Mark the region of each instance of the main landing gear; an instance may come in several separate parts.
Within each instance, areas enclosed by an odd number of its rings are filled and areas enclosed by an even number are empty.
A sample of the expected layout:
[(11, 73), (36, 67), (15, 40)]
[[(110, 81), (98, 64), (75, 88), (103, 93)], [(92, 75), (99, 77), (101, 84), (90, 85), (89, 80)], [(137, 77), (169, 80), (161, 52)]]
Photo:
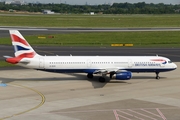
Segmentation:
[(159, 74), (159, 72), (155, 72), (156, 74), (156, 79), (159, 80), (160, 79)]
[(88, 78), (92, 79), (93, 78), (93, 74), (88, 73), (87, 76)]
[[(106, 81), (105, 76), (106, 75), (102, 75), (102, 77), (99, 77), (99, 82), (104, 83)], [(93, 74), (88, 73), (87, 76), (88, 78), (92, 79), (93, 78)]]
[(99, 82), (104, 83), (106, 81), (105, 77), (99, 77)]

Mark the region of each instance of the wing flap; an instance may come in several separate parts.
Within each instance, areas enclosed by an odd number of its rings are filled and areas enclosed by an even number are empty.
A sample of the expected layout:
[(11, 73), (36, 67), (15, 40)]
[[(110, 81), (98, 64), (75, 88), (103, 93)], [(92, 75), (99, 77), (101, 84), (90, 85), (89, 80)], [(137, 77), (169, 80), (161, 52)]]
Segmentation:
[(105, 74), (116, 73), (121, 72), (123, 68), (107, 68), (105, 69), (99, 69), (95, 71), (94, 70), (94, 74)]
[(8, 56), (2, 56), (5, 58), (12, 58), (14, 57)]

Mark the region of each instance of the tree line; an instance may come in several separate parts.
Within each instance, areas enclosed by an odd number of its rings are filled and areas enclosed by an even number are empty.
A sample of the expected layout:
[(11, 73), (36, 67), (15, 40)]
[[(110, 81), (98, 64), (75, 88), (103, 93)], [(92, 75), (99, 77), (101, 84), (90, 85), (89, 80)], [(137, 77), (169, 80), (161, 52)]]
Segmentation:
[(51, 10), (57, 13), (72, 13), (77, 14), (88, 13), (92, 12), (102, 14), (171, 14), (180, 13), (180, 5), (165, 4), (161, 3), (157, 4), (141, 2), (137, 3), (115, 3), (111, 5), (104, 4), (102, 5), (77, 5), (59, 4), (55, 4), (51, 3), (47, 4), (36, 4), (30, 3), (26, 5), (10, 5), (3, 3), (5, 2), (0, 2), (0, 10), (8, 11), (11, 9), (18, 11), (38, 12), (42, 12), (42, 10), (46, 9)]

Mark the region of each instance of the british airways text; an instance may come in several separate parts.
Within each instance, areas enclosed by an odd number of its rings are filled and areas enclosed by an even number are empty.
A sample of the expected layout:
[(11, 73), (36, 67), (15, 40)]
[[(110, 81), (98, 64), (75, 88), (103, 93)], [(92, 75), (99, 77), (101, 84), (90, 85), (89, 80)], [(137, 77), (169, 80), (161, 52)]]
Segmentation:
[(136, 63), (135, 66), (161, 66), (161, 64), (157, 63)]

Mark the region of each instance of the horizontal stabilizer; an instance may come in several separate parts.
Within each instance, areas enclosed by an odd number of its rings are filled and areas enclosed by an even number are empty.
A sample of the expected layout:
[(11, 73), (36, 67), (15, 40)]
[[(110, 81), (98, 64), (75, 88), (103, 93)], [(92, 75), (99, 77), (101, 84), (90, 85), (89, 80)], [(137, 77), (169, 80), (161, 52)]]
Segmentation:
[(8, 56), (2, 56), (5, 58), (12, 58), (14, 57)]

